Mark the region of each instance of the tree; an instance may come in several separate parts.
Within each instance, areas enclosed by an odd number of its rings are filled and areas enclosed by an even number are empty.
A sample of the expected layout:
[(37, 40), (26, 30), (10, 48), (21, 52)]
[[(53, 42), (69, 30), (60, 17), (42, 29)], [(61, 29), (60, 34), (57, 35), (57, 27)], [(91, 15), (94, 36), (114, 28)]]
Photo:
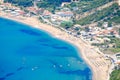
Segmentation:
[(110, 79), (111, 80), (120, 80), (120, 70), (114, 70), (110, 76), (111, 76)]
[(108, 22), (108, 27), (112, 27), (112, 22)]
[(90, 28), (89, 27), (85, 27), (85, 31), (88, 32), (90, 31)]
[(117, 13), (118, 16), (120, 16), (120, 10), (118, 10)]
[(102, 27), (103, 23), (102, 22), (98, 22), (97, 26), (100, 27)]
[(18, 4), (16, 5), (21, 6), (28, 7), (33, 5), (33, 0), (4, 0), (4, 2), (8, 2), (14, 4)]

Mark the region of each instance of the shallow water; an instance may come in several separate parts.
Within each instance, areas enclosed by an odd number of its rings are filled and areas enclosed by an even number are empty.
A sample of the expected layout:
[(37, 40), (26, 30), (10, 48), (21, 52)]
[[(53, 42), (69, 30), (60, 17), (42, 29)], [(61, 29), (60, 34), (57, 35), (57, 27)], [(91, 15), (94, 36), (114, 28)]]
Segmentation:
[(65, 42), (58, 39), (56, 39), (49, 35), (45, 32), (44, 31), (35, 29), (27, 25), (26, 25), (6, 19), (0, 18), (0, 80), (91, 80), (92, 75), (91, 72), (91, 71), (87, 64), (82, 60), (83, 59), (77, 56), (79, 56), (76, 48), (70, 44)]

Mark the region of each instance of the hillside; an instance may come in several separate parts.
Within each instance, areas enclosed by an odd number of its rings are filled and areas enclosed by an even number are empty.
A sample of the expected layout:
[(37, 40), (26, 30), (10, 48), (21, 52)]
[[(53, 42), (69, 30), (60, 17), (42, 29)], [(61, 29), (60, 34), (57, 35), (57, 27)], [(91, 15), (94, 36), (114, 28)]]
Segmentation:
[(4, 2), (12, 3), (12, 4), (20, 6), (28, 7), (33, 5), (33, 0), (4, 0)]
[(96, 11), (92, 14), (80, 19), (81, 20), (77, 20), (76, 23), (82, 25), (90, 24), (94, 22), (102, 21), (106, 21), (111, 22), (120, 23), (120, 16), (119, 18), (120, 14), (120, 9), (117, 3), (115, 3), (110, 6), (101, 10), (98, 10)]

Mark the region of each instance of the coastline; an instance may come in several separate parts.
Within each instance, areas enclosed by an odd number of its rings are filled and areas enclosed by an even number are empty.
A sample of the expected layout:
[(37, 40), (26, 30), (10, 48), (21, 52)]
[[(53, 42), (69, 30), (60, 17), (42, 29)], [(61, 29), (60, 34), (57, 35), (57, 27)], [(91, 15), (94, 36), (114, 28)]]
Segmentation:
[[(79, 53), (86, 62), (90, 67), (92, 71), (92, 77), (93, 79), (91, 80), (107, 80), (108, 74), (107, 69), (108, 71), (108, 65), (104, 58), (102, 54), (98, 53), (98, 51), (94, 50), (92, 46), (89, 44), (87, 44), (79, 38), (73, 37), (75, 36), (70, 35), (67, 33), (49, 25), (41, 23), (36, 19), (38, 18), (32, 17), (20, 17), (22, 16), (18, 17), (10, 17), (12, 16), (4, 13), (0, 13), (0, 17), (5, 18), (16, 21), (22, 23), (29, 25), (32, 27), (45, 31), (49, 33), (56, 38), (58, 38), (62, 40), (66, 41), (77, 47), (77, 48), (79, 51)], [(100, 62), (101, 66), (97, 65), (99, 64), (98, 62)], [(96, 64), (96, 60), (99, 60), (97, 63)]]

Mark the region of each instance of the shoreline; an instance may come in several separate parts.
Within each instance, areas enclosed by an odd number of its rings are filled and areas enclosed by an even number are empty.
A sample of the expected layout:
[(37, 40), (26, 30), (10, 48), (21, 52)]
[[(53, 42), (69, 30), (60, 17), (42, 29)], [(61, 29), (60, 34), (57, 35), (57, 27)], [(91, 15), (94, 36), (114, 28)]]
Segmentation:
[[(36, 28), (44, 31), (48, 33), (54, 37), (60, 39), (69, 43), (76, 47), (78, 50), (79, 55), (81, 55), (81, 57), (88, 65), (92, 72), (92, 80), (107, 80), (108, 76), (108, 74), (107, 69), (108, 71), (108, 65), (103, 56), (104, 55), (102, 55), (93, 49), (93, 47), (89, 44), (87, 44), (79, 38), (73, 37), (75, 36), (70, 35), (67, 33), (61, 30), (49, 25), (38, 22), (40, 21), (36, 19), (38, 18), (29, 17), (25, 18), (27, 17), (12, 17), (9, 15), (4, 13), (0, 13), (0, 17), (3, 18), (9, 19), (14, 21), (19, 22), (24, 24), (29, 25), (34, 28)], [(102, 66), (98, 66), (99, 63), (96, 63), (96, 62), (95, 58), (96, 59), (100, 60), (97, 62), (102, 62), (100, 64), (102, 64)], [(105, 65), (103, 64), (104, 62), (105, 64)]]

